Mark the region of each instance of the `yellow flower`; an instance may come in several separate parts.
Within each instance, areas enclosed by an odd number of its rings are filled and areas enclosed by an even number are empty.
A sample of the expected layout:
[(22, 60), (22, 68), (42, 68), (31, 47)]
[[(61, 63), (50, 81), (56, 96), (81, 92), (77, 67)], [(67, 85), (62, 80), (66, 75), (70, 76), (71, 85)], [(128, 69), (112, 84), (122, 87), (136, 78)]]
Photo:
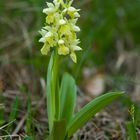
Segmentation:
[(50, 48), (48, 44), (46, 42), (41, 49), (41, 53), (44, 55), (47, 55), (50, 50)]
[(69, 54), (69, 48), (65, 46), (64, 41), (65, 40), (59, 40), (58, 43), (59, 44), (58, 53), (60, 55), (65, 55)]
[(66, 24), (66, 21), (64, 19), (60, 19), (59, 21), (59, 25), (61, 25), (61, 26)]
[(79, 9), (75, 9), (74, 7), (69, 7), (67, 10), (69, 15), (73, 18), (79, 18), (80, 16), (79, 12), (78, 14)]
[(73, 61), (73, 62), (77, 63), (77, 58), (75, 52), (71, 52), (70, 56)]
[(61, 35), (68, 35), (66, 36), (71, 35), (71, 29), (69, 25), (65, 24), (66, 25), (62, 25), (60, 28), (60, 30), (59, 30)]
[(77, 62), (76, 53), (74, 52), (82, 50), (78, 45), (80, 42), (78, 38), (77, 40), (76, 32), (80, 32), (80, 28), (76, 25), (77, 21), (80, 16), (78, 12), (80, 10), (71, 6), (73, 1), (74, 0), (70, 0), (69, 3), (66, 3), (62, 0), (54, 0), (53, 2), (49, 3), (47, 3), (47, 8), (46, 8), (42, 11), (47, 15), (45, 24), (46, 26), (41, 29), (40, 33), (42, 36), (39, 41), (40, 42), (44, 43), (44, 45), (41, 50), (41, 52), (43, 55), (47, 55), (50, 50), (50, 47), (57, 48), (59, 56), (60, 55), (70, 55), (71, 59), (76, 63)]

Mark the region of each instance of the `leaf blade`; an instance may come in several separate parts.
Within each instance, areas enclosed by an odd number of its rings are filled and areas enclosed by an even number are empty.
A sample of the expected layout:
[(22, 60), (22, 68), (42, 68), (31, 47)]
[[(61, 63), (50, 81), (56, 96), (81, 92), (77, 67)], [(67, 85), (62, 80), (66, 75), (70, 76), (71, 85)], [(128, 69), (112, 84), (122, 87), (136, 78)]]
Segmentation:
[(9, 119), (9, 121), (14, 121), (12, 120), (16, 119), (18, 111), (19, 103), (19, 99), (17, 95), (12, 104), (12, 106), (11, 111)]
[(138, 138), (136, 132), (136, 128), (133, 122), (134, 121), (130, 121), (126, 123), (126, 125), (128, 132), (127, 132), (130, 137), (130, 140), (138, 140)]
[(63, 76), (60, 89), (60, 94), (61, 92), (60, 98), (61, 102), (60, 103), (60, 119), (65, 119), (67, 124), (68, 124), (71, 119), (72, 119), (74, 110), (75, 109), (76, 101), (76, 88), (75, 81), (73, 77), (67, 73), (66, 72)]
[(64, 140), (65, 139), (66, 129), (66, 124), (65, 120), (54, 120), (53, 122), (53, 126), (52, 131), (49, 137), (49, 140)]
[(68, 137), (71, 137), (73, 134), (75, 132), (85, 123), (100, 110), (107, 105), (120, 96), (124, 95), (123, 94), (122, 92), (110, 92), (112, 93), (108, 93), (98, 97), (89, 103), (84, 107), (82, 108), (80, 112), (77, 113), (69, 125), (67, 129)]
[(53, 58), (54, 54), (55, 53), (53, 53), (50, 59), (50, 60), (47, 73), (47, 94), (46, 92), (47, 100), (47, 106), (48, 120), (50, 132), (53, 126), (53, 122), (55, 114), (55, 96), (53, 92), (53, 88), (52, 85), (53, 87), (52, 76), (52, 70), (54, 62), (54, 56)]

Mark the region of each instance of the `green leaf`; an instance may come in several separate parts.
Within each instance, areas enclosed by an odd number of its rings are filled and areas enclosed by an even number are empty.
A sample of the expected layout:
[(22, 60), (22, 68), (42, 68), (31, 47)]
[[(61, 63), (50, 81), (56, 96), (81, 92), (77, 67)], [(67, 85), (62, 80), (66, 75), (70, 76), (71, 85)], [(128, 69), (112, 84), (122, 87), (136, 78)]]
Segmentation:
[(33, 127), (33, 120), (32, 107), (32, 103), (30, 97), (28, 97), (27, 108), (27, 112), (26, 125), (26, 130), (25, 128), (26, 134), (31, 135), (32, 135), (33, 131), (34, 131), (32, 125)]
[(68, 137), (70, 137), (83, 125), (93, 116), (103, 108), (107, 105), (113, 101), (117, 98), (123, 95), (123, 93), (121, 92), (110, 92), (112, 93), (108, 93), (98, 97), (89, 103), (80, 110), (71, 121), (69, 124), (67, 129)]
[(46, 96), (47, 94), (47, 105), (48, 119), (49, 126), (50, 132), (53, 126), (53, 122), (55, 114), (55, 96), (53, 92), (53, 88), (52, 85), (53, 87), (52, 74), (52, 70), (54, 62), (54, 56), (53, 58), (54, 54), (55, 53), (53, 53), (50, 60), (48, 68), (47, 77), (47, 91)]
[(68, 124), (71, 119), (72, 119), (76, 103), (76, 88), (75, 81), (73, 77), (67, 73), (66, 72), (63, 76), (60, 89), (60, 95), (61, 93), (60, 98), (60, 119), (65, 119), (67, 124)]
[(133, 121), (130, 121), (126, 123), (126, 125), (128, 132), (129, 137), (130, 135), (130, 140), (138, 140), (137, 134), (136, 133), (136, 129), (134, 124)]
[(57, 121), (55, 120), (53, 123), (53, 128), (51, 133), (49, 137), (49, 140), (64, 140), (65, 139), (66, 129), (66, 121), (65, 120), (61, 120)]
[(58, 67), (58, 55), (56, 51), (52, 53), (48, 68), (47, 79), (47, 105), (48, 117), (49, 125), (49, 129), (51, 132), (53, 125), (53, 121), (59, 118), (60, 104), (59, 86), (59, 82)]
[(9, 121), (15, 120), (17, 116), (19, 104), (19, 100), (17, 95), (12, 104), (12, 106), (11, 111), (9, 119)]
[[(4, 114), (4, 109), (5, 109), (4, 105), (0, 103), (0, 126), (1, 126), (6, 122)], [(0, 92), (0, 94), (1, 94), (1, 93)], [(1, 97), (0, 96), (0, 98), (1, 98)]]

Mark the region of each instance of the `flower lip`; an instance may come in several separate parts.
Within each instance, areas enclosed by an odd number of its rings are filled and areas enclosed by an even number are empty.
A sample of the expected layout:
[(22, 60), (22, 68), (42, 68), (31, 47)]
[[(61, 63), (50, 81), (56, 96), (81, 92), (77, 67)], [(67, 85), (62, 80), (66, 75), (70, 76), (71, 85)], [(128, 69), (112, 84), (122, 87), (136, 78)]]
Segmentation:
[(69, 48), (64, 46), (63, 44), (61, 45), (60, 46), (58, 50), (58, 54), (62, 55), (66, 55), (69, 54)]

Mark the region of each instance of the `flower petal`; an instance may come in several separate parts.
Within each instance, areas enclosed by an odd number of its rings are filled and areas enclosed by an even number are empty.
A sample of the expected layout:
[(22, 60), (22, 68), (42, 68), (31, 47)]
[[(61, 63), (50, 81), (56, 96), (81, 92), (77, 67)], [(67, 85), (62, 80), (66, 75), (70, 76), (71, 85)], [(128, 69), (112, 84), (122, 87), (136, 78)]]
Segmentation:
[(75, 53), (73, 51), (70, 55), (70, 56), (73, 61), (73, 62), (77, 63), (77, 58)]
[(64, 46), (65, 45), (60, 45), (60, 47), (58, 49), (58, 54), (61, 55), (65, 55), (69, 54), (69, 48)]
[(47, 55), (50, 50), (50, 46), (49, 48), (48, 44), (45, 43), (43, 47), (41, 48), (41, 52), (43, 55)]

